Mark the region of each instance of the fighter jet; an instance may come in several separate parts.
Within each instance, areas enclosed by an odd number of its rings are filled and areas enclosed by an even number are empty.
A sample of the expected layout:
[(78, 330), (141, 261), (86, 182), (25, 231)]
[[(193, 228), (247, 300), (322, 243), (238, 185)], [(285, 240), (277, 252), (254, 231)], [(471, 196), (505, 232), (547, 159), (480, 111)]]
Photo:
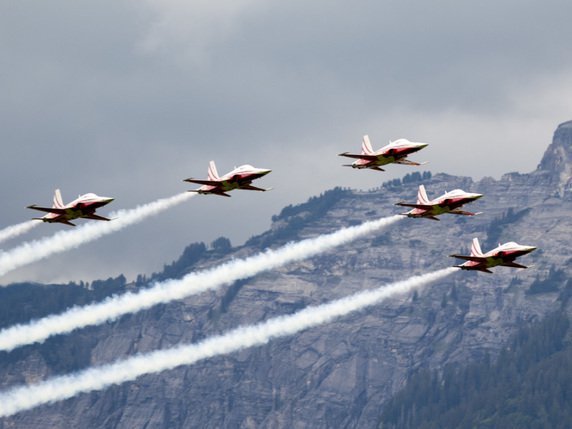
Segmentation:
[(380, 167), (392, 163), (417, 166), (422, 164), (408, 160), (406, 157), (410, 154), (418, 151), (427, 146), (427, 143), (410, 142), (409, 140), (402, 138), (394, 141), (390, 141), (389, 144), (374, 152), (368, 136), (364, 134), (363, 138), (361, 154), (353, 154), (345, 152), (338, 155), (356, 159), (353, 163), (344, 165), (350, 167), (360, 169), (370, 169), (380, 171), (386, 171)]
[(525, 255), (537, 249), (533, 246), (520, 245), (514, 242), (508, 242), (497, 247), (484, 254), (482, 253), (478, 238), (474, 238), (473, 241), (470, 256), (466, 256), (453, 254), (451, 257), (462, 259), (468, 261), (460, 265), (454, 266), (466, 270), (476, 270), (489, 273), (493, 273), (488, 269), (497, 266), (503, 266), (515, 268), (527, 268), (526, 266), (515, 263), (514, 260), (518, 257)]
[(248, 164), (237, 167), (233, 170), (223, 176), (219, 176), (214, 161), (210, 161), (208, 169), (208, 180), (193, 179), (192, 177), (183, 181), (204, 185), (199, 188), (188, 192), (196, 192), (200, 194), (213, 194), (227, 197), (231, 197), (226, 192), (237, 189), (260, 191), (266, 191), (271, 189), (260, 188), (251, 185), (252, 181), (268, 174), (272, 170), (266, 169), (256, 168)]
[(472, 193), (467, 193), (460, 189), (456, 189), (432, 200), (428, 199), (424, 186), (420, 184), (418, 192), (417, 203), (413, 204), (401, 202), (395, 204), (399, 206), (414, 208), (408, 212), (401, 214), (413, 218), (426, 218), (438, 221), (437, 215), (448, 213), (459, 215), (473, 216), (479, 214), (458, 209), (465, 204), (472, 202), (482, 197), (482, 194)]
[(67, 225), (76, 226), (69, 221), (79, 218), (83, 218), (95, 220), (108, 221), (111, 219), (95, 214), (95, 210), (115, 200), (113, 198), (105, 197), (101, 197), (93, 193), (89, 193), (79, 196), (76, 200), (64, 205), (60, 190), (56, 188), (53, 200), (53, 206), (50, 208), (33, 205), (28, 206), (27, 208), (49, 213), (42, 217), (33, 219), (39, 220), (50, 223), (62, 223)]

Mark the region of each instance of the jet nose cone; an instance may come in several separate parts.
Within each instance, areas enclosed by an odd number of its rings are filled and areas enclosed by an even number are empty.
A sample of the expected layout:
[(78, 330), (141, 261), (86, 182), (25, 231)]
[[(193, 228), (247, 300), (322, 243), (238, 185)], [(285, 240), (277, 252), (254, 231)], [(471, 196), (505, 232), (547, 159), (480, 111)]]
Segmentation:
[(471, 197), (476, 200), (484, 196), (483, 195), (483, 194), (474, 193), (470, 195), (472, 196)]
[(113, 199), (115, 198), (107, 197), (103, 197), (102, 200), (106, 203), (110, 203), (115, 200)]
[(428, 146), (429, 144), (427, 143), (420, 142), (416, 143), (416, 146), (420, 148), (424, 148)]
[(260, 169), (260, 174), (263, 175), (269, 174), (272, 170), (270, 169)]

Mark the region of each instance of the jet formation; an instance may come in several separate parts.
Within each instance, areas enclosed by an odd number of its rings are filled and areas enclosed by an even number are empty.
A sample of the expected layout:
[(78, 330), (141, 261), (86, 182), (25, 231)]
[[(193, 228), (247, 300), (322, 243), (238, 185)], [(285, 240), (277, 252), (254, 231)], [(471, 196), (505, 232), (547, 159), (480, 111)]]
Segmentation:
[[(271, 173), (270, 169), (257, 168), (247, 164), (235, 168), (222, 176), (219, 175), (214, 161), (209, 161), (207, 179), (188, 178), (183, 181), (201, 185), (198, 189), (188, 190), (202, 195), (213, 194), (230, 198), (228, 192), (237, 189), (257, 191), (266, 191), (271, 190), (252, 185), (253, 181)], [(347, 152), (338, 155), (356, 159), (352, 164), (345, 165), (353, 168), (386, 171), (380, 167), (393, 163), (414, 166), (425, 164), (408, 160), (407, 156), (426, 147), (429, 143), (413, 142), (403, 138), (394, 141), (374, 152), (368, 135), (363, 135), (361, 154), (354, 154)], [(424, 185), (419, 185), (417, 203), (397, 202), (397, 206), (408, 207), (412, 210), (400, 214), (411, 218), (425, 218), (438, 221), (438, 216), (446, 213), (467, 216), (474, 216), (480, 214), (462, 210), (462, 206), (482, 198), (482, 194), (466, 192), (458, 188), (432, 200), (428, 198)], [(93, 193), (82, 194), (75, 200), (67, 204), (63, 203), (60, 190), (56, 189), (51, 208), (32, 205), (27, 208), (47, 212), (45, 216), (35, 219), (50, 223), (61, 223), (75, 227), (71, 220), (79, 218), (107, 221), (111, 219), (96, 214), (95, 210), (111, 202), (113, 198), (101, 197)], [(514, 242), (502, 244), (486, 253), (482, 253), (478, 238), (474, 238), (470, 255), (449, 255), (467, 261), (462, 264), (454, 266), (464, 270), (473, 270), (491, 273), (490, 268), (497, 266), (503, 266), (515, 268), (528, 268), (515, 262), (515, 259), (534, 251), (537, 247), (520, 245)]]
[(111, 219), (95, 214), (96, 209), (104, 206), (115, 200), (112, 198), (99, 196), (93, 193), (88, 193), (80, 196), (68, 204), (64, 204), (60, 190), (56, 188), (53, 200), (53, 204), (51, 208), (34, 205), (27, 206), (27, 208), (49, 213), (44, 216), (39, 218), (32, 218), (34, 219), (49, 223), (60, 223), (72, 226), (76, 225), (69, 221), (79, 218), (83, 218), (104, 221), (110, 221)]

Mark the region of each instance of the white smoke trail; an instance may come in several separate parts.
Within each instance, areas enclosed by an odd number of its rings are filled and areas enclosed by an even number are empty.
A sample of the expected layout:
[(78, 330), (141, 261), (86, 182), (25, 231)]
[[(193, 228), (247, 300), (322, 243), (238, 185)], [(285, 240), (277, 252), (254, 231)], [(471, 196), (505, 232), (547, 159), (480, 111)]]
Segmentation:
[(149, 216), (157, 214), (192, 197), (196, 194), (185, 192), (169, 198), (162, 199), (130, 209), (120, 210), (111, 214), (112, 220), (108, 222), (97, 222), (84, 225), (68, 231), (61, 231), (49, 237), (25, 243), (9, 251), (0, 254), (0, 276), (25, 265), (48, 257), (53, 254), (63, 252), (117, 231), (137, 222), (141, 221)]
[(383, 300), (396, 295), (406, 293), (442, 278), (454, 272), (456, 268), (450, 267), (438, 271), (414, 277), (372, 290), (362, 292), (318, 306), (309, 307), (291, 315), (278, 317), (255, 325), (240, 327), (225, 334), (208, 338), (196, 344), (182, 345), (171, 349), (158, 351), (129, 358), (112, 364), (92, 368), (73, 374), (53, 378), (35, 385), (17, 387), (0, 394), (0, 417), (9, 416), (45, 404), (70, 398), (80, 393), (101, 390), (109, 386), (133, 380), (142, 375), (161, 372), (184, 365), (190, 365), (201, 360), (241, 350), (250, 347), (264, 344), (274, 338), (286, 336), (329, 322), (334, 319), (376, 304)]
[(25, 222), (24, 222), (10, 226), (0, 230), (0, 242), (2, 242), (16, 237), (29, 231), (42, 222), (35, 220), (30, 220)]
[(200, 272), (189, 274), (178, 280), (169, 280), (139, 292), (110, 297), (102, 302), (82, 307), (74, 307), (64, 313), (50, 316), (21, 325), (16, 325), (0, 331), (0, 350), (10, 350), (23, 345), (41, 341), (58, 334), (68, 333), (79, 328), (100, 324), (123, 315), (147, 309), (155, 305), (180, 299), (244, 279), (294, 261), (304, 259), (344, 244), (363, 236), (368, 235), (403, 218), (402, 216), (396, 215), (389, 217), (367, 222), (360, 225), (344, 228), (332, 233), (286, 245), (276, 250), (270, 250), (245, 259), (235, 260), (214, 268)]

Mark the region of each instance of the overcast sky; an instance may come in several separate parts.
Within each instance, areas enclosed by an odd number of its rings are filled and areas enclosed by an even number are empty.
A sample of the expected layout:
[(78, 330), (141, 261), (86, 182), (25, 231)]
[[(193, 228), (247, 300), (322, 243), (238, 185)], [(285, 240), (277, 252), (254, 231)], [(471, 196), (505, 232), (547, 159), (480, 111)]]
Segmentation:
[[(487, 0), (480, 2), (439, 1), (237, 0), (166, 0), (32, 1), (0, 1), (0, 140), (2, 145), (0, 197), (3, 201), (0, 228), (29, 219), (33, 214), (25, 205), (50, 203), (54, 188), (60, 187), (66, 202), (87, 191), (117, 198), (102, 214), (148, 202), (193, 188), (181, 180), (187, 177), (206, 177), (207, 162), (214, 158), (221, 174), (245, 162), (274, 171), (256, 184), (275, 188), (267, 194), (235, 191), (232, 198), (198, 197), (168, 212), (76, 250), (18, 270), (0, 281), (23, 280), (41, 281), (88, 280), (112, 276), (154, 272), (177, 257), (188, 243), (226, 236), (236, 245), (268, 228), (271, 216), (289, 204), (296, 204), (335, 186), (368, 189), (417, 169), (392, 165), (385, 174), (342, 168), (338, 152), (359, 150), (362, 134), (369, 134), (375, 149), (400, 136), (431, 145), (411, 158), (430, 163), (421, 170), (471, 176), (475, 179), (516, 171), (534, 171), (558, 123), (572, 119), (572, 4), (568, 1)], [(51, 234), (66, 227), (44, 224), (30, 234), (1, 245), (6, 249), (26, 240)]]

